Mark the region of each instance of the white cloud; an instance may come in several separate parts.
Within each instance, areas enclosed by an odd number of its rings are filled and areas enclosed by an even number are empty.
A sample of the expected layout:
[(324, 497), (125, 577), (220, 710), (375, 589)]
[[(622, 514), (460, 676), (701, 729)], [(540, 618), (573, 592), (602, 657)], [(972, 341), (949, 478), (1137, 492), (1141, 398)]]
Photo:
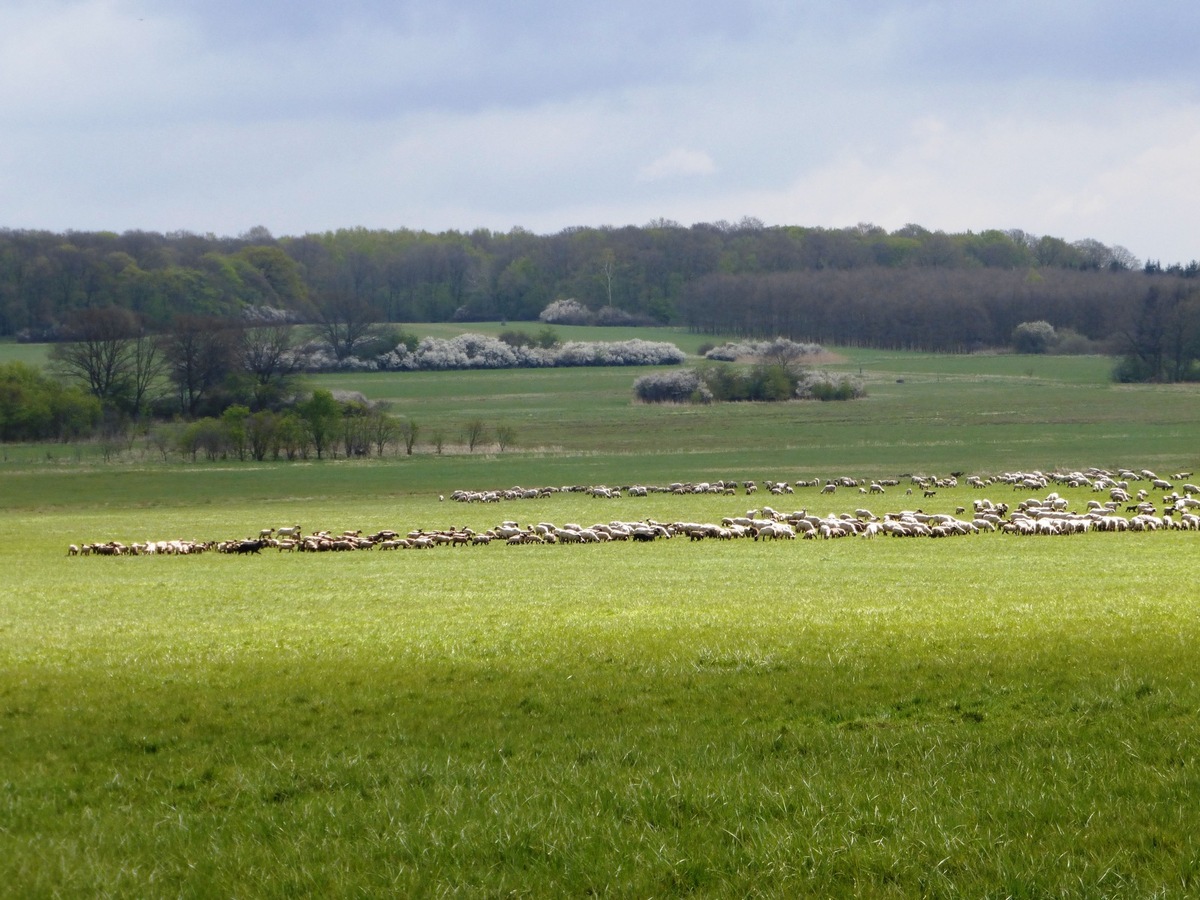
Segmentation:
[(637, 177), (638, 181), (649, 182), (675, 178), (713, 175), (717, 173), (717, 166), (711, 157), (705, 152), (686, 148), (676, 148), (640, 168)]
[[(607, 7), (587, 10), (546, 0), (520, 0), (517, 10), (485, 3), (270, 0), (249, 7), (237, 0), (10, 0), (0, 16), (0, 227), (188, 229), (232, 234), (261, 222), (277, 234), (355, 226), (460, 229), (643, 223), (659, 216), (689, 222), (758, 216), (766, 222), (836, 227), (870, 220), (890, 229), (911, 222), (949, 231), (999, 227), (1124, 244), (1140, 256), (1185, 261), (1200, 255), (1188, 205), (1200, 192), (1200, 55), (1181, 51), (1200, 18), (1200, 5), (1167, 1), (1132, 16), (1112, 0), (1100, 0), (1085, 22), (1066, 0), (1014, 0), (968, 10), (948, 0), (870, 0), (812, 5), (750, 0), (736, 10), (712, 0), (616, 0)], [(1162, 54), (1135, 53), (1152, 37), (1162, 41)]]

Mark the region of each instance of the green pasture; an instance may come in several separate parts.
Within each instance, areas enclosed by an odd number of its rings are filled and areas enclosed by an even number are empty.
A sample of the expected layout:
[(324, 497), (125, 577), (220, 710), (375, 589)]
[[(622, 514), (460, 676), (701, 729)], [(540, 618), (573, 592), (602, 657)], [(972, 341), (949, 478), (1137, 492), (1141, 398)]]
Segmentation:
[[(134, 509), (92, 494), (70, 509), (78, 485), (48, 474), (44, 507), (9, 510), (0, 529), (5, 588), (0, 597), (0, 881), (12, 895), (530, 895), (1186, 896), (1196, 891), (1200, 862), (1194, 794), (1200, 783), (1195, 715), (1200, 703), (1195, 654), (1200, 627), (1185, 573), (1197, 557), (1195, 532), (1024, 539), (993, 535), (938, 541), (683, 542), (234, 557), (65, 558), (68, 541), (240, 537), (282, 523), (337, 530), (629, 518), (713, 520), (763, 500), (825, 513), (866, 503), (881, 510), (916, 504), (946, 512), (978, 495), (961, 488), (918, 501), (894, 487), (884, 498), (801, 489), (789, 498), (656, 496), (606, 501), (576, 495), (484, 506), (376, 494), (373, 482), (341, 493), (317, 485), (313, 467), (294, 470), (313, 487), (266, 501), (244, 498), (235, 484), (210, 480), (206, 505), (189, 493)], [(1065, 491), (1078, 507), (1091, 493)]]
[[(638, 466), (631, 470), (624, 457), (598, 476), (602, 480), (744, 477), (821, 477), (851, 473), (883, 475), (914, 471), (987, 470), (1087, 465), (1120, 466), (1137, 459), (1166, 468), (1191, 465), (1200, 448), (1200, 391), (1194, 386), (1126, 386), (1108, 381), (1108, 360), (1084, 357), (1042, 359), (980, 356), (949, 359), (912, 354), (893, 359), (846, 351), (842, 370), (861, 371), (869, 393), (865, 399), (843, 403), (721, 404), (708, 407), (635, 404), (631, 384), (648, 369), (572, 369), (430, 373), (381, 373), (321, 376), (317, 382), (332, 389), (358, 391), (422, 425), (425, 440), (438, 429), (453, 441), (471, 419), (509, 426), (516, 432), (515, 451), (638, 456)], [(1043, 375), (1013, 374), (1016, 367), (1039, 366)]]
[[(0, 896), (752, 896), (1191, 897), (1200, 892), (1199, 622), (1193, 588), (1200, 533), (1172, 532), (1021, 539), (993, 534), (943, 540), (715, 541), (248, 556), (66, 557), (69, 542), (244, 538), (272, 525), (341, 531), (624, 519), (714, 521), (767, 502), (778, 509), (951, 512), (981, 495), (1015, 504), (1031, 494), (1002, 486), (866, 496), (856, 492), (594, 499), (578, 494), (482, 506), (437, 499), (457, 488), (805, 477), (1126, 465), (1170, 473), (1198, 468), (1200, 396), (1192, 387), (1116, 387), (1099, 358), (929, 357), (843, 350), (841, 366), (867, 379), (869, 398), (851, 403), (648, 408), (631, 402), (634, 369), (323, 376), (317, 383), (387, 400), (424, 430), (414, 456), (272, 463), (164, 461), (139, 439), (107, 465), (88, 446), (5, 447), (0, 470)], [(436, 427), (452, 438), (471, 417), (515, 427), (516, 448), (436, 453), (427, 440)], [(1077, 510), (1096, 494), (1059, 488)]]
[(27, 344), (9, 340), (0, 340), (0, 363), (19, 362), (34, 366), (44, 366), (48, 358), (47, 354), (51, 345), (47, 344)]

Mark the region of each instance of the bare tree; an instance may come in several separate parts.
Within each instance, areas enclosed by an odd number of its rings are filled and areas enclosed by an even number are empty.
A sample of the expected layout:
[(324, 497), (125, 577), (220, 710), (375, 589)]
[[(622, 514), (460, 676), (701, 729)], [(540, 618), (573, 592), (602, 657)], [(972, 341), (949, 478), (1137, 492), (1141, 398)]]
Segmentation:
[(318, 332), (330, 346), (335, 356), (340, 360), (353, 355), (360, 346), (373, 338), (375, 334), (375, 323), (379, 317), (377, 311), (367, 303), (357, 299), (330, 294), (319, 307)]
[(503, 452), (515, 442), (515, 430), (512, 426), (505, 424), (495, 425), (495, 436), (500, 451)]
[(599, 266), (600, 275), (606, 291), (606, 305), (610, 307), (613, 305), (613, 287), (618, 267), (616, 256), (612, 249), (606, 248), (601, 255)]
[(388, 412), (386, 404), (379, 403), (372, 406), (368, 416), (368, 431), (371, 443), (375, 446), (377, 456), (382, 457), (389, 444), (393, 442), (400, 433), (399, 421)]
[(163, 349), (166, 359), (167, 373), (178, 389), (182, 411), (189, 415), (196, 415), (201, 403), (232, 372), (236, 353), (235, 344), (236, 334), (225, 321), (206, 317), (181, 316), (176, 319), (173, 329), (163, 338)]
[(481, 419), (474, 419), (469, 421), (465, 424), (463, 436), (470, 452), (473, 452), (478, 444), (482, 442), (486, 433), (486, 425)]
[(143, 330), (132, 339), (129, 352), (131, 366), (129, 379), (130, 397), (134, 418), (140, 418), (144, 407), (151, 398), (159, 396), (160, 381), (168, 370), (168, 361), (161, 342), (156, 336), (150, 335)]
[(274, 324), (258, 327), (245, 328), (240, 334), (240, 346), (242, 366), (262, 386), (280, 382), (301, 370), (303, 360), (294, 350), (294, 326), (287, 324)]
[(404, 444), (406, 455), (411, 456), (420, 430), (420, 425), (413, 420), (409, 419), (403, 421), (399, 426), (400, 434)]
[(53, 369), (62, 376), (82, 382), (92, 394), (102, 401), (114, 403), (128, 393), (132, 369), (131, 346), (139, 330), (136, 318), (127, 310), (114, 307), (81, 310), (72, 315), (65, 329), (69, 342), (54, 345), (49, 354)]

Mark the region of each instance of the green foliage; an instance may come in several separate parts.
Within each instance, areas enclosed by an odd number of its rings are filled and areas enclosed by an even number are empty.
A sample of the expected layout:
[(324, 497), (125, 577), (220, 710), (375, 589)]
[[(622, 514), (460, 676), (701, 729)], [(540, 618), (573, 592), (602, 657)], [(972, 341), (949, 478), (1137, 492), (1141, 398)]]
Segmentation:
[(246, 262), (262, 280), (261, 295), (263, 305), (286, 309), (301, 309), (307, 304), (308, 294), (299, 265), (280, 246), (249, 246), (239, 252), (238, 257)]
[(40, 371), (24, 362), (0, 363), (0, 441), (72, 440), (93, 433), (101, 421), (101, 402), (81, 389), (70, 389), (42, 375)]
[(517, 347), (528, 347), (537, 345), (535, 339), (522, 330), (509, 330), (501, 331), (498, 336), (499, 340), (510, 346)]
[(316, 389), (308, 399), (297, 405), (296, 411), (306, 427), (308, 436), (319, 459), (323, 458), (326, 452), (330, 450), (341, 428), (342, 408), (330, 391), (323, 389)]
[(507, 329), (500, 332), (497, 336), (499, 340), (513, 347), (539, 347), (545, 349), (550, 349), (561, 343), (558, 334), (553, 327), (547, 326), (539, 330), (534, 336), (522, 330)]
[(791, 400), (794, 396), (799, 379), (797, 372), (786, 365), (777, 363), (763, 363), (754, 366), (750, 371), (748, 381), (748, 395), (745, 399), (772, 402)]
[(704, 388), (702, 395), (704, 402), (754, 401), (773, 402), (793, 399), (799, 380), (798, 370), (783, 363), (760, 363), (750, 368), (718, 363), (707, 363), (693, 371)]
[(240, 460), (245, 460), (250, 447), (247, 423), (251, 415), (249, 408), (241, 405), (231, 405), (224, 410), (220, 418), (223, 430), (224, 442), (228, 452), (235, 456)]
[(279, 447), (287, 460), (292, 461), (298, 458), (307, 458), (312, 442), (308, 430), (302, 417), (296, 411), (289, 411), (280, 415), (275, 426), (275, 437)]

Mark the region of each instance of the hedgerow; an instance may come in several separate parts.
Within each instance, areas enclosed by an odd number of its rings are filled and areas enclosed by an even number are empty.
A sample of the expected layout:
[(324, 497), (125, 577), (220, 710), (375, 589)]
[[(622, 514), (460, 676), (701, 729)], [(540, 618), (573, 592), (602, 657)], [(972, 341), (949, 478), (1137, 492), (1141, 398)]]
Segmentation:
[[(684, 362), (685, 355), (675, 344), (634, 339), (617, 342), (569, 342), (551, 347), (513, 345), (494, 337), (477, 334), (464, 334), (450, 339), (424, 338), (412, 352), (403, 344), (371, 361), (354, 360), (350, 367), (370, 367), (387, 371), (432, 371), (458, 369), (546, 368), (551, 367), (588, 366), (674, 365)], [(337, 368), (348, 368), (344, 359)]]

